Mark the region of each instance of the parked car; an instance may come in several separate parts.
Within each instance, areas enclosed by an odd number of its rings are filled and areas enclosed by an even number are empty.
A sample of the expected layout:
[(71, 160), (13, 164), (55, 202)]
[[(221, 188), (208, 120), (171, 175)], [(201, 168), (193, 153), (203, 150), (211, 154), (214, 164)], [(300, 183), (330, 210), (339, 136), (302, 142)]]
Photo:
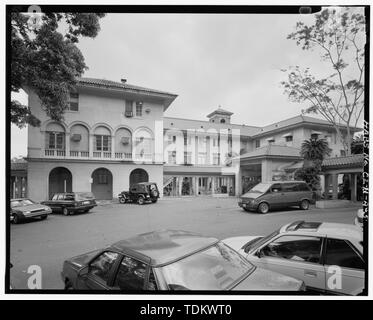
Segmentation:
[(146, 182), (141, 183), (133, 184), (128, 192), (126, 191), (121, 192), (118, 196), (119, 202), (122, 203), (133, 202), (137, 202), (138, 204), (142, 205), (148, 202), (156, 203), (159, 197), (159, 191), (156, 183)]
[(11, 199), (10, 204), (11, 210), (10, 215), (10, 219), (13, 223), (17, 224), (27, 219), (36, 218), (40, 218), (40, 220), (45, 220), (52, 211), (51, 208), (43, 204), (36, 203), (30, 199), (26, 198), (20, 198), (18, 199)]
[(65, 289), (122, 290), (127, 291), (136, 290), (230, 290), (303, 291), (305, 287), (302, 281), (254, 266), (235, 251), (217, 239), (183, 231), (166, 230), (146, 233), (115, 243), (107, 248), (94, 251), (68, 259), (63, 263), (62, 279), (65, 285)]
[(359, 228), (363, 228), (364, 224), (364, 222), (367, 222), (368, 220), (368, 216), (365, 215), (363, 209), (358, 209), (357, 214), (355, 218), (354, 223), (355, 225), (361, 227)]
[[(342, 294), (357, 295), (363, 291), (364, 285), (366, 263), (363, 258), (363, 237), (361, 229), (353, 225), (333, 223), (296, 221), (282, 227), (268, 236), (248, 236), (228, 238), (222, 241), (242, 254), (249, 261), (257, 266), (286, 275), (290, 275), (305, 282), (308, 291), (329, 294)], [(341, 279), (340, 286), (334, 286), (331, 278), (333, 275), (337, 276), (335, 266), (339, 267)]]
[(261, 213), (266, 213), (272, 209), (283, 208), (291, 206), (298, 206), (304, 210), (308, 210), (310, 205), (315, 203), (315, 194), (304, 181), (275, 181), (271, 182), (258, 184), (246, 193), (240, 197), (238, 204), (241, 207), (246, 211), (257, 211)]
[(94, 196), (91, 192), (71, 192), (67, 193), (58, 193), (54, 194), (51, 200), (47, 201), (43, 201), (42, 204), (48, 205), (52, 209), (53, 213), (58, 213), (62, 212), (65, 216), (71, 214), (78, 212), (87, 212), (94, 207), (97, 206)]

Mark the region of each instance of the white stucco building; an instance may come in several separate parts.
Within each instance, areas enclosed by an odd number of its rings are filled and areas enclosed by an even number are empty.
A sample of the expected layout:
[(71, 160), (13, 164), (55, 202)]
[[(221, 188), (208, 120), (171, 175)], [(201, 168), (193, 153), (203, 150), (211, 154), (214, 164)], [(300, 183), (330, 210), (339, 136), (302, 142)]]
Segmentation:
[(220, 107), (208, 114), (206, 121), (164, 117), (164, 113), (178, 95), (170, 93), (131, 85), (124, 80), (117, 82), (99, 79), (80, 78), (75, 91), (71, 92), (69, 108), (65, 113), (64, 120), (58, 123), (47, 118), (36, 95), (31, 89), (27, 90), (32, 113), (41, 120), (41, 127), (28, 127), (28, 196), (35, 200), (46, 200), (55, 192), (74, 191), (92, 191), (98, 199), (111, 199), (135, 182), (152, 181), (158, 184), (162, 196), (189, 196), (210, 195), (219, 196), (240, 194), (258, 182), (292, 177), (292, 173), (301, 165), (300, 148), (303, 141), (314, 136), (326, 139), (333, 151), (331, 157), (343, 156), (343, 148), (333, 128), (327, 121), (305, 116), (298, 116), (263, 127), (231, 124), (232, 113)]

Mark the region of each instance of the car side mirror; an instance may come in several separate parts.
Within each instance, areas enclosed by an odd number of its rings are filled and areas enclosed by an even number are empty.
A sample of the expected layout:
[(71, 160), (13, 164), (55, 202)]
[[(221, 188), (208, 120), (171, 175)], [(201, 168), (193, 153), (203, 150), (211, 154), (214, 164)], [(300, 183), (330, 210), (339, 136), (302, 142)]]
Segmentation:
[(89, 270), (89, 266), (86, 266), (81, 269), (79, 271), (78, 275), (80, 276), (84, 276), (88, 274)]

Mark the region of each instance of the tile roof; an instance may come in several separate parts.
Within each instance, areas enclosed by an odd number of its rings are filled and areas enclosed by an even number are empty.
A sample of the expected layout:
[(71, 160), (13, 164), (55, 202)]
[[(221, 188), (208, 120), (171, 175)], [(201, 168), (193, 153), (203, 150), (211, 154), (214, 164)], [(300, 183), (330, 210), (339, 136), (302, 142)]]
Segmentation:
[(359, 166), (363, 167), (364, 163), (364, 155), (362, 154), (355, 154), (357, 155), (353, 155), (342, 157), (338, 157), (325, 159), (322, 164), (322, 167), (325, 168), (330, 167)]
[(269, 144), (269, 145), (262, 147), (256, 149), (250, 152), (244, 154), (239, 157), (240, 161), (241, 160), (257, 157), (264, 157), (268, 156), (277, 157), (296, 157), (301, 158), (300, 153), (300, 149), (298, 148), (291, 147), (279, 145)]
[[(254, 136), (258, 136), (263, 135), (269, 133), (273, 131), (279, 131), (286, 128), (291, 127), (302, 124), (309, 123), (307, 124), (322, 125), (326, 125), (332, 127), (332, 126), (328, 121), (321, 119), (311, 117), (302, 115), (300, 115), (290, 118), (277, 122), (271, 124), (263, 127), (257, 131), (254, 135)], [(353, 127), (351, 131), (358, 131), (362, 130), (361, 128), (357, 128)]]
[(214, 114), (218, 114), (229, 115), (229, 116), (233, 115), (233, 112), (228, 111), (224, 109), (222, 109), (219, 105), (219, 108), (207, 115), (208, 118), (212, 117)]
[(21, 162), (11, 162), (11, 170), (22, 170), (26, 171), (28, 166), (28, 164), (25, 160), (23, 163), (23, 161)]
[(95, 86), (102, 87), (114, 88), (132, 91), (141, 91), (143, 92), (157, 94), (175, 97), (178, 95), (171, 93), (167, 92), (138, 86), (127, 83), (113, 81), (104, 79), (90, 78), (82, 77), (84, 78), (79, 78), (77, 79), (78, 83), (85, 85)]

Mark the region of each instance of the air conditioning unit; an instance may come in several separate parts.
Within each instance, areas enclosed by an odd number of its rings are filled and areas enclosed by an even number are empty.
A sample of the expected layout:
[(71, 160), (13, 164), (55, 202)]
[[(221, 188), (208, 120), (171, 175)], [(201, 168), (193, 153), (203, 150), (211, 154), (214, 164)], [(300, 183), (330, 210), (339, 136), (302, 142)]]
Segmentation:
[(124, 115), (126, 116), (124, 117), (133, 117), (133, 112), (131, 111), (125, 111)]
[(74, 134), (71, 136), (71, 140), (75, 142), (77, 142), (81, 141), (81, 134)]
[(130, 142), (130, 137), (121, 137), (121, 143), (125, 145), (128, 145)]

